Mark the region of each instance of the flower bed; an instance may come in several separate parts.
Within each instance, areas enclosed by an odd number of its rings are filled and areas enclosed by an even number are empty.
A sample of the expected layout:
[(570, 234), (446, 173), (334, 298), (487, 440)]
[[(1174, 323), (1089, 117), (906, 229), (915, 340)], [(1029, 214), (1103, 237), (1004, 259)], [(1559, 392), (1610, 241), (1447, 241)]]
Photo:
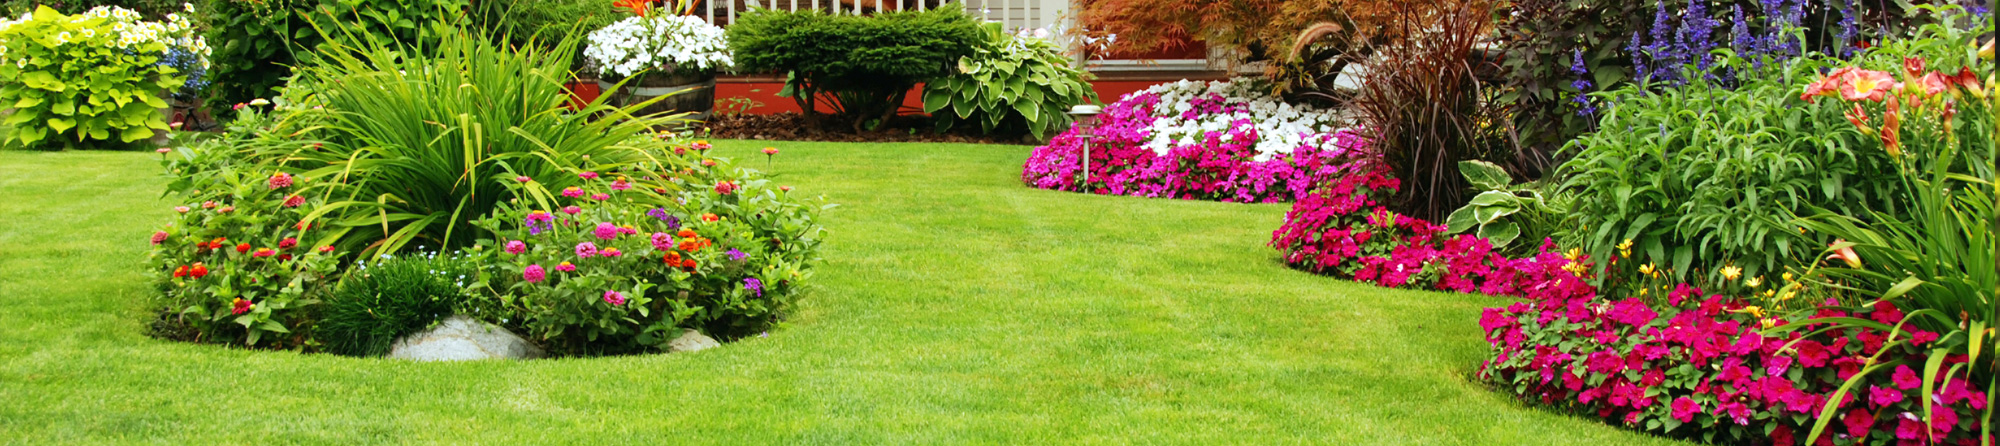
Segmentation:
[(1324, 111), (1290, 106), (1259, 92), (1251, 82), (1180, 82), (1159, 85), (1127, 96), (1105, 108), (1090, 144), (1087, 181), (1084, 172), (1084, 147), (1074, 128), (1054, 137), (1048, 145), (1036, 149), (1024, 165), (1023, 181), (1036, 188), (1105, 194), (1244, 202), (1284, 202), (1305, 195), (1314, 185), (1339, 173), (1347, 157), (1364, 149), (1364, 141), (1353, 132), (1335, 131), (1335, 119)]
[[(1515, 259), (1494, 253), (1488, 241), (1469, 235), (1445, 237), (1441, 226), (1387, 211), (1376, 201), (1393, 193), (1399, 183), (1377, 164), (1368, 166), (1300, 199), (1270, 243), (1284, 252), (1284, 260), (1294, 268), (1392, 287), (1444, 290), (1525, 297), (1525, 301), (1485, 310), (1480, 321), (1494, 355), (1482, 364), (1478, 376), (1521, 398), (1607, 419), (1637, 429), (1712, 442), (1789, 445), (1805, 439), (1826, 402), (1842, 398), (1819, 444), (1917, 444), (1929, 438), (1940, 444), (1977, 444), (1978, 417), (1988, 404), (1988, 394), (1963, 378), (1921, 380), (1923, 357), (1939, 334), (1908, 328), (1900, 339), (1887, 329), (1850, 328), (1821, 331), (1826, 324), (1807, 324), (1796, 330), (1761, 331), (1790, 322), (1731, 296), (1707, 295), (1685, 284), (1638, 287), (1637, 297), (1611, 301), (1587, 280), (1592, 260), (1577, 249), (1563, 254), (1548, 240), (1537, 255)], [(1859, 315), (1828, 308), (1809, 315), (1814, 318), (1859, 317), (1889, 326), (1904, 320), (1904, 313), (1889, 303), (1878, 303)], [(1838, 393), (1843, 383), (1869, 367), (1881, 368), (1845, 394)], [(1941, 371), (1968, 361), (1962, 354), (1944, 359)], [(1665, 277), (1647, 270), (1640, 281)], [(1933, 423), (1922, 423), (1928, 409)]]

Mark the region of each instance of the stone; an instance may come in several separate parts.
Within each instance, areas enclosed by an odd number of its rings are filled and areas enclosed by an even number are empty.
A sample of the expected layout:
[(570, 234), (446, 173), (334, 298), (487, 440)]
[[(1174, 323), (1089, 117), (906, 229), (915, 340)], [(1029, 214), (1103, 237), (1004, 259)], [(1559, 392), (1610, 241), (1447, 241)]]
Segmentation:
[(720, 346), (719, 342), (693, 329), (685, 329), (682, 335), (670, 341), (668, 345), (670, 352), (692, 352)]
[(453, 361), (499, 359), (533, 359), (542, 357), (544, 352), (524, 339), (500, 327), (459, 315), (453, 315), (430, 329), (407, 336), (396, 341), (387, 357), (419, 361)]

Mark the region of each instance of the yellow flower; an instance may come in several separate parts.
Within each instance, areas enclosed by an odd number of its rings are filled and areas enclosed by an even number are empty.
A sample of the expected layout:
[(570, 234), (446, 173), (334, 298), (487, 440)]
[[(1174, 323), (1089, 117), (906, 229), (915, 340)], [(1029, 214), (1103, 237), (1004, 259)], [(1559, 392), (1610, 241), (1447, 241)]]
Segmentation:
[(1775, 290), (1766, 290), (1763, 294), (1764, 297), (1768, 299), (1769, 298), (1773, 297), (1775, 294)]
[(1646, 288), (1641, 288), (1638, 293), (1638, 295), (1642, 297), (1647, 295), (1650, 289)]
[(1639, 269), (1640, 273), (1646, 276), (1653, 276), (1658, 272), (1652, 263), (1642, 265)]
[(1763, 281), (1762, 276), (1758, 276), (1750, 279), (1746, 279), (1744, 283), (1747, 287), (1755, 288), (1760, 287)]
[(1578, 276), (1583, 276), (1586, 267), (1583, 263), (1571, 261), (1562, 268)]
[(1626, 239), (1615, 247), (1620, 251), (1620, 257), (1630, 257), (1630, 249), (1633, 244), (1633, 240), (1629, 239)]
[(1773, 328), (1776, 324), (1776, 320), (1772, 318), (1764, 318), (1760, 320), (1760, 324), (1762, 328), (1767, 329)]
[(1794, 276), (1791, 272), (1787, 272), (1782, 275), (1783, 280), (1788, 283), (1794, 281)]
[(1721, 269), (1721, 272), (1725, 280), (1732, 281), (1736, 280), (1741, 277), (1742, 269), (1732, 265), (1730, 266), (1726, 266)]
[(1583, 254), (1581, 248), (1572, 248), (1563, 255), (1568, 260), (1575, 261), (1582, 257)]
[(1744, 311), (1754, 316), (1761, 317), (1764, 315), (1762, 307), (1752, 305), (1754, 306), (1748, 306), (1744, 308)]

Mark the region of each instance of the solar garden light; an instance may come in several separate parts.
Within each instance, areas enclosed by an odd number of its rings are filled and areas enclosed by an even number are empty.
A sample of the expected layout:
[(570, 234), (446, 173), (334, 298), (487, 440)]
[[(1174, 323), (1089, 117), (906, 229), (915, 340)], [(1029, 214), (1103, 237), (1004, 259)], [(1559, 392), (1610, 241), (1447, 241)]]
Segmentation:
[(1083, 156), (1082, 161), (1082, 179), (1086, 188), (1090, 173), (1090, 141), (1096, 136), (1094, 132), (1098, 122), (1098, 116), (1101, 112), (1101, 106), (1083, 104), (1072, 106), (1068, 113), (1073, 118), (1073, 127), (1076, 131), (1076, 135), (1082, 139)]

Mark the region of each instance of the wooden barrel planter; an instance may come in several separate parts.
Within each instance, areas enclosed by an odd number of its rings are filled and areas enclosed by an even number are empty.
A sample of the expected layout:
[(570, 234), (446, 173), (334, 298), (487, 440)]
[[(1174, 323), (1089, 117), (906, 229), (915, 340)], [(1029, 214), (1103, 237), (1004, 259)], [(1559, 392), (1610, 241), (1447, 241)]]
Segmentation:
[(666, 75), (653, 73), (628, 82), (616, 91), (612, 90), (616, 83), (603, 80), (598, 81), (599, 87), (605, 92), (612, 95), (608, 102), (614, 105), (625, 106), (641, 103), (662, 96), (666, 97), (634, 114), (677, 113), (692, 113), (686, 118), (696, 120), (706, 120), (711, 114), (715, 100), (715, 74), (711, 72)]

